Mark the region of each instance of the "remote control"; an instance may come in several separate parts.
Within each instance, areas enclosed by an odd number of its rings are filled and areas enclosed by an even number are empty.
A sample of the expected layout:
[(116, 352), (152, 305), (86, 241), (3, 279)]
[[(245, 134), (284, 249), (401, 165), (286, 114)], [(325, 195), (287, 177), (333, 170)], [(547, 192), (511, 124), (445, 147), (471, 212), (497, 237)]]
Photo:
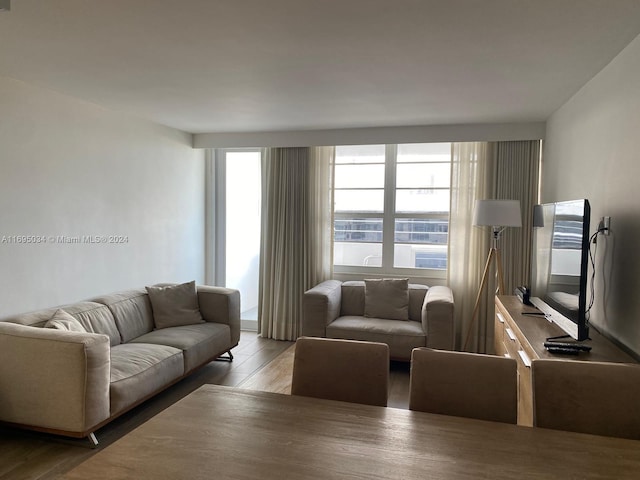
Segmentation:
[(572, 348), (560, 347), (548, 346), (550, 347), (546, 347), (548, 352), (553, 353), (561, 354), (574, 355), (578, 355), (580, 352), (580, 350)]
[(551, 342), (544, 342), (544, 347), (549, 347), (568, 348), (586, 352), (591, 351), (592, 347), (588, 345), (566, 342)]

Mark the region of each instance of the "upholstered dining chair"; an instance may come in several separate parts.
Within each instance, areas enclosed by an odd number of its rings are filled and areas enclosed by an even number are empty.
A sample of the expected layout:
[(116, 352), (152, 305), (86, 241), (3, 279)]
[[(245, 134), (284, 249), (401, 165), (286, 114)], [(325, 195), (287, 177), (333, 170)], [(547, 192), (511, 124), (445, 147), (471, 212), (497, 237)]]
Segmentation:
[(534, 426), (585, 433), (634, 439), (640, 439), (640, 365), (633, 364), (540, 359), (532, 361), (532, 373), (534, 416)]
[(410, 378), (410, 409), (419, 411), (508, 423), (517, 423), (517, 365), (514, 359), (498, 356), (423, 348), (417, 348), (412, 351)]
[(308, 337), (301, 337), (296, 340), (291, 394), (381, 406), (387, 406), (389, 378), (389, 346), (383, 343)]

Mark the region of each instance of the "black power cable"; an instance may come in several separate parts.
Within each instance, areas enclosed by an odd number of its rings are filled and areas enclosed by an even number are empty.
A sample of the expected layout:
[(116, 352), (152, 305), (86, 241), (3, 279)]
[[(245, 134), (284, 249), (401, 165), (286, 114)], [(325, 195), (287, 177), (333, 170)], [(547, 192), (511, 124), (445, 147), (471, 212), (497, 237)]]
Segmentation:
[[(595, 299), (595, 273), (596, 275), (595, 261), (597, 250), (597, 235), (605, 232), (609, 229), (604, 227), (599, 227), (596, 232), (591, 235), (589, 239), (589, 250), (588, 248), (590, 263), (591, 263), (592, 271), (590, 283), (590, 298), (588, 307), (586, 308), (585, 315), (587, 322), (587, 327), (589, 321), (590, 311), (594, 303)], [(592, 243), (595, 246), (592, 250)]]

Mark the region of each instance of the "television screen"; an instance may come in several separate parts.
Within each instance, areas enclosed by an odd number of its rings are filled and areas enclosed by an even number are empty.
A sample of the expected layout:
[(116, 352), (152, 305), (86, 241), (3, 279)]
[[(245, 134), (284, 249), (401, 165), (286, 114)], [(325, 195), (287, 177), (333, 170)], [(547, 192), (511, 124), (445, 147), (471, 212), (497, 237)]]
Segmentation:
[(590, 206), (587, 199), (549, 203), (538, 206), (535, 216), (531, 290), (532, 303), (536, 306), (570, 335), (579, 340), (588, 338), (588, 324), (586, 316), (587, 300), (587, 275), (589, 252), (589, 236)]

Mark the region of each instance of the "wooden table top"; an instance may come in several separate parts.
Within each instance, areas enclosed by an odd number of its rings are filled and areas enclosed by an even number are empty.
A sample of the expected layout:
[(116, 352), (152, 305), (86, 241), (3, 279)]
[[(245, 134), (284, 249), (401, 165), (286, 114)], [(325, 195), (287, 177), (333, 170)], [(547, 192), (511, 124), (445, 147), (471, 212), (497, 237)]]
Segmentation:
[(62, 477), (67, 480), (106, 479), (265, 479), (452, 479), (567, 479), (640, 478), (640, 441), (636, 441), (488, 422), (391, 408), (378, 407), (210, 385), (206, 385), (189, 395)]

